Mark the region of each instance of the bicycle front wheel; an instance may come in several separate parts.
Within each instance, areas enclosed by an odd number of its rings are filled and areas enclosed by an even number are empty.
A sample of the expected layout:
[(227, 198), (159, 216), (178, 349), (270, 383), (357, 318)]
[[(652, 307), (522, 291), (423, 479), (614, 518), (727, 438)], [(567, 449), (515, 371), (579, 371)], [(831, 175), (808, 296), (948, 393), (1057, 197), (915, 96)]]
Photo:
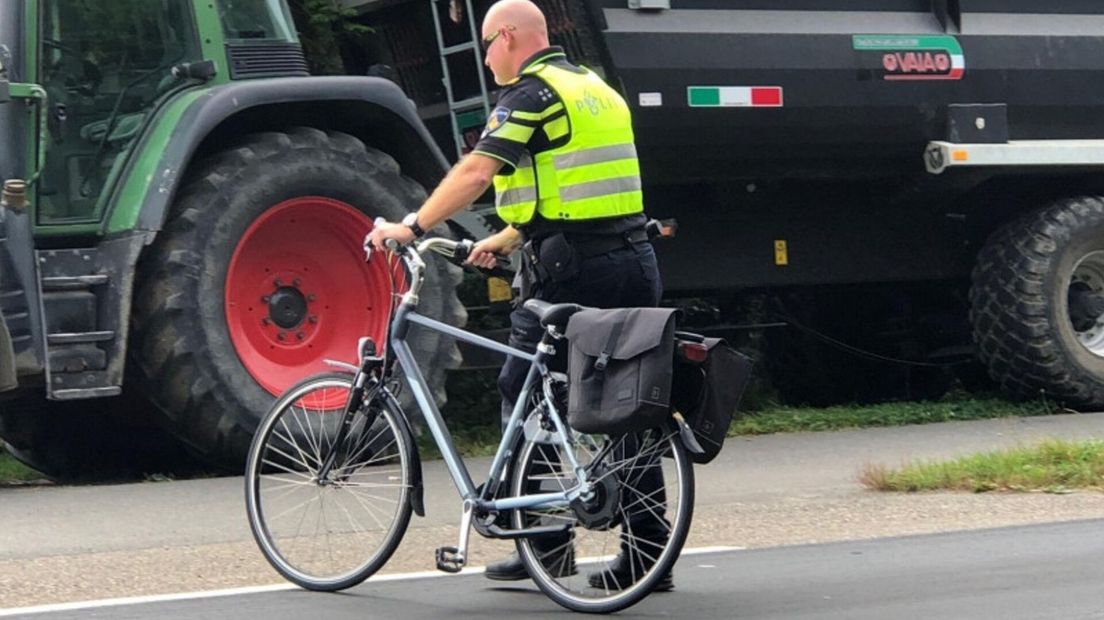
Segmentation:
[[(333, 373), (310, 378), (289, 389), (262, 420), (249, 451), (246, 472), (246, 503), (251, 530), (265, 558), (286, 579), (308, 590), (337, 591), (359, 584), (383, 566), (397, 548), (408, 525), (412, 509), (409, 501), (412, 481), (411, 448), (400, 421), (401, 413), (392, 399), (380, 397), (359, 407), (352, 415), (345, 438), (338, 443), (338, 430), (345, 419), (345, 407), (352, 385), (351, 376)], [(333, 466), (324, 477), (320, 471), (332, 454)]]
[[(572, 507), (515, 510), (514, 527), (526, 527), (568, 524), (565, 533), (517, 540), (517, 549), (531, 576), (542, 591), (560, 605), (577, 612), (608, 613), (624, 609), (636, 603), (666, 581), (686, 539), (692, 517), (694, 497), (694, 483), (691, 462), (674, 428), (659, 427), (617, 437), (576, 434), (577, 456), (595, 485), (591, 494)], [(519, 454), (512, 485), (514, 495), (563, 491), (575, 485), (576, 477), (553, 443), (527, 441)]]

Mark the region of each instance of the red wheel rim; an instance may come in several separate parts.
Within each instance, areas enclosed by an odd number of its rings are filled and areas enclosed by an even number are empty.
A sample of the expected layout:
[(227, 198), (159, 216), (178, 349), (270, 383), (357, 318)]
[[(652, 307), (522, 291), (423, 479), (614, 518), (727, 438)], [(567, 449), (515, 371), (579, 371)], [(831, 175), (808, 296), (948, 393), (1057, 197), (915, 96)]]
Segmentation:
[[(363, 240), (372, 227), (370, 218), (342, 201), (313, 196), (290, 199), (269, 209), (245, 231), (231, 258), (226, 278), (225, 307), (228, 329), (236, 353), (251, 376), (266, 390), (276, 396), (306, 376), (328, 369), (325, 358), (356, 364), (358, 337), (371, 336), (382, 350), (390, 308), (391, 285), (386, 260), (364, 261)], [(329, 407), (337, 403), (310, 403), (314, 406)]]

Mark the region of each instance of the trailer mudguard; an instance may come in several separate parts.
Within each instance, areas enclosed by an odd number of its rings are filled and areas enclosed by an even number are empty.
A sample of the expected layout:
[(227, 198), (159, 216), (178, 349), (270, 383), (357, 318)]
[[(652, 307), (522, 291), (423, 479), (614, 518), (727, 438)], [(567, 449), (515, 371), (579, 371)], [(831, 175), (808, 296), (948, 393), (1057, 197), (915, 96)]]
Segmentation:
[(399, 162), (405, 174), (427, 187), (434, 187), (448, 170), (448, 163), (417, 115), (415, 106), (395, 83), (380, 78), (339, 76), (287, 78), (237, 82), (197, 91), (187, 91), (161, 109), (146, 131), (125, 169), (122, 182), (112, 201), (113, 209), (107, 220), (105, 234), (135, 229), (154, 231), (160, 230), (189, 165), (204, 141), (231, 138), (233, 132), (276, 130), (281, 119), (285, 125), (306, 125), (352, 133), (371, 145), (386, 151)]

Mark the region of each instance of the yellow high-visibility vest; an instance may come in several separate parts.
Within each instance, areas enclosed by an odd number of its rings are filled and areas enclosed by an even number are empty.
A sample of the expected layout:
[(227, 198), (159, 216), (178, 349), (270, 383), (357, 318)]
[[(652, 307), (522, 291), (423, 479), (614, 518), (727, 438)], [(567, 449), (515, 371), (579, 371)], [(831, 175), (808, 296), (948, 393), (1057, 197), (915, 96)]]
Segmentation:
[(564, 146), (539, 153), (533, 158), (527, 153), (511, 175), (495, 175), (496, 211), (504, 221), (511, 224), (525, 224), (531, 221), (535, 212), (551, 221), (586, 220), (642, 213), (643, 206), (640, 175), (629, 108), (621, 96), (591, 70), (577, 73), (539, 61), (523, 70), (521, 75), (534, 75), (548, 85), (559, 97), (566, 110), (566, 116), (553, 122), (567, 121), (570, 139)]

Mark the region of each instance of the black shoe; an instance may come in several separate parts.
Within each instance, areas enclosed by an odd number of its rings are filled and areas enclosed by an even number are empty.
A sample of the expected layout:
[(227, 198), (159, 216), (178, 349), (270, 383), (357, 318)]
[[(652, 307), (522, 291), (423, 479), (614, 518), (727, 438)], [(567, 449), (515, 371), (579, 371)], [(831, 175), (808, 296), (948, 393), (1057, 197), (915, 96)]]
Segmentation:
[(488, 579), (500, 581), (514, 581), (526, 579), (529, 577), (527, 570), (518, 553), (514, 552), (505, 559), (487, 566), (484, 574)]
[[(635, 571), (631, 569), (629, 561), (625, 559), (625, 554), (621, 553), (603, 570), (588, 574), (588, 583), (593, 588), (605, 590), (621, 590), (627, 588), (637, 581), (642, 574), (648, 569), (638, 564)], [(652, 589), (653, 592), (666, 592), (674, 589), (672, 572), (669, 570), (656, 584)]]
[[(487, 579), (501, 581), (515, 581), (530, 578), (525, 565), (516, 551), (503, 560), (487, 566), (484, 573)], [(574, 559), (574, 551), (572, 547), (568, 546), (551, 552), (541, 559), (553, 577), (560, 578), (577, 574), (577, 568)]]

